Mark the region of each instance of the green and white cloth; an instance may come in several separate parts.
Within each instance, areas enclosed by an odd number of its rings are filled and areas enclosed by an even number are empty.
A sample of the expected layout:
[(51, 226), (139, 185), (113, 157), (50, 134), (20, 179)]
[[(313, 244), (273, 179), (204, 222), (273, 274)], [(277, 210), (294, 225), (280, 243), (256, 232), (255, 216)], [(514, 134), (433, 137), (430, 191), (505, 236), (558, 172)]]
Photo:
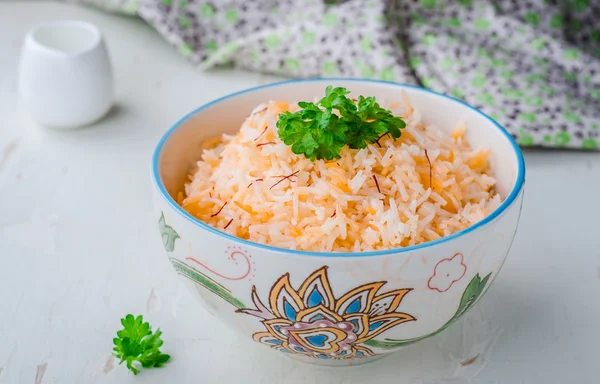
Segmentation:
[(139, 16), (152, 25), (191, 62), (203, 69), (230, 63), (246, 69), (295, 77), (358, 77), (417, 84), (460, 98), (482, 109), (509, 130), (521, 145), (589, 149), (599, 149), (600, 143), (600, 0), (500, 0), (496, 1), (452, 0), (212, 0), (79, 0), (111, 10)]

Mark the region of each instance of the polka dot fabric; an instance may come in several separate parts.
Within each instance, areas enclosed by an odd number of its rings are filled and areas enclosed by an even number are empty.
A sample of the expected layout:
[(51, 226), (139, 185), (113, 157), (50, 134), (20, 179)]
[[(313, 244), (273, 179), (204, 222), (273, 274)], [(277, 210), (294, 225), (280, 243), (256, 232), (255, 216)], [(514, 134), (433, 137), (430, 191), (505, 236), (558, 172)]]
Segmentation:
[(527, 1), (437, 0), (212, 0), (84, 0), (114, 11), (136, 14), (151, 24), (188, 59), (202, 69), (229, 64), (246, 69), (294, 77), (359, 77), (416, 84), (457, 97), (483, 110), (506, 127), (522, 146), (564, 147), (591, 150), (600, 148), (600, 0)]

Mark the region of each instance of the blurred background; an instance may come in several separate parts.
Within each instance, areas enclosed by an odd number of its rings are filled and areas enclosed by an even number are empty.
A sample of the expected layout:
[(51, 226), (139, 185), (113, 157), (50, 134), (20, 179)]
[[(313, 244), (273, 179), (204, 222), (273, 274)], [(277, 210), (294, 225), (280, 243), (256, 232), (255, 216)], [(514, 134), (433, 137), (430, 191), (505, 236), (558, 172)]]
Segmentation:
[(502, 124), (525, 146), (565, 147), (579, 149), (597, 149), (599, 141), (598, 123), (600, 119), (600, 0), (477, 0), (212, 0), (69, 0), (93, 6), (100, 10), (140, 18), (149, 24), (181, 55), (200, 70), (231, 65), (249, 70), (291, 77), (357, 77), (416, 84), (452, 95), (480, 108)]

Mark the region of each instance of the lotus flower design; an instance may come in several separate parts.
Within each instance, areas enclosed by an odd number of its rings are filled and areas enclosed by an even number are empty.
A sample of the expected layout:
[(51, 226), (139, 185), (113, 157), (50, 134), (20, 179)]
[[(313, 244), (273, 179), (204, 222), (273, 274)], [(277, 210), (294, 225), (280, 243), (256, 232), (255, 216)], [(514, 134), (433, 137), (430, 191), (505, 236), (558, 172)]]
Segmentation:
[(397, 311), (405, 295), (412, 289), (398, 289), (382, 293), (379, 292), (386, 282), (375, 282), (359, 286), (338, 297), (335, 296), (330, 285), (326, 265), (310, 274), (296, 291), (291, 284), (289, 273), (284, 274), (275, 282), (270, 291), (267, 306), (262, 302), (254, 286), (251, 294), (255, 309), (239, 309), (238, 312), (261, 318), (266, 331), (253, 334), (255, 340), (283, 352), (303, 355), (315, 358), (332, 359), (341, 359), (365, 357), (375, 355), (370, 349), (361, 344), (400, 324), (416, 320), (412, 315)]

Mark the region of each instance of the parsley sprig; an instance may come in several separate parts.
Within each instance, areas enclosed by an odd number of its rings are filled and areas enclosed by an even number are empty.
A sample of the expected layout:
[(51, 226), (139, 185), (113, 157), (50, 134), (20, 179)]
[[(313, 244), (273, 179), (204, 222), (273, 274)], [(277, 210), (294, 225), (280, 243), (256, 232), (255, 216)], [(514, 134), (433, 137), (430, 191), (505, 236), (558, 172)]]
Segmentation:
[(146, 368), (163, 366), (170, 358), (170, 355), (161, 353), (159, 349), (163, 343), (160, 337), (162, 333), (159, 329), (153, 333), (148, 322), (143, 322), (142, 315), (135, 317), (129, 313), (126, 317), (120, 320), (124, 328), (116, 333), (118, 337), (113, 339), (114, 346), (113, 353), (117, 358), (121, 359), (119, 364), (126, 362), (128, 369), (136, 375), (139, 373), (139, 366)]
[(294, 113), (286, 112), (279, 115), (277, 124), (279, 138), (291, 148), (294, 153), (303, 155), (311, 160), (320, 159), (332, 160), (340, 157), (340, 151), (344, 145), (354, 149), (363, 149), (370, 143), (375, 143), (382, 135), (389, 134), (395, 139), (401, 136), (400, 129), (406, 126), (404, 121), (379, 105), (373, 97), (360, 96), (356, 101), (345, 96), (350, 93), (346, 88), (327, 86), (325, 97), (316, 103), (304, 102), (298, 102), (300, 110)]

